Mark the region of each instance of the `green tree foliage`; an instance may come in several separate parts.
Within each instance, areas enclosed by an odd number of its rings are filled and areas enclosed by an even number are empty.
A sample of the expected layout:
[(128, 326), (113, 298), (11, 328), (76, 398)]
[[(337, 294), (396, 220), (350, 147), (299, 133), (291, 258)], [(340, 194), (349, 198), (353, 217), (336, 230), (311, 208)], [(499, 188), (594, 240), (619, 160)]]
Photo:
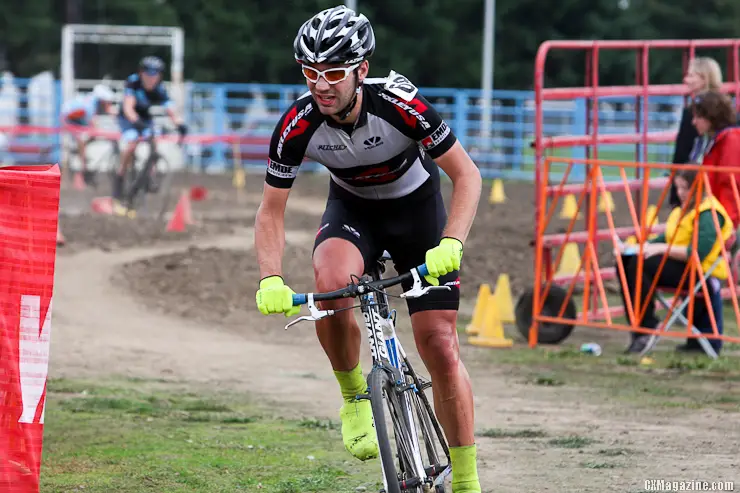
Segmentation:
[[(53, 70), (58, 76), (61, 28), (67, 20), (67, 2), (77, 2), (82, 22), (95, 23), (182, 26), (186, 34), (185, 78), (202, 82), (248, 82), (303, 83), (292, 55), (292, 43), (299, 25), (318, 10), (340, 4), (341, 0), (172, 0), (5, 0), (0, 8), (0, 65), (4, 54), (8, 69), (20, 76), (29, 76), (44, 70)], [(560, 0), (556, 2), (528, 0), (496, 0), (495, 88), (532, 89), (535, 57), (539, 47), (547, 40), (635, 39), (678, 39), (740, 37), (740, 0)], [(423, 86), (450, 87), (479, 87), (481, 79), (484, 0), (358, 0), (361, 10), (374, 22), (378, 49), (371, 62), (371, 76), (384, 76), (392, 68)], [(82, 45), (76, 52), (76, 72), (82, 77), (97, 78), (106, 75), (119, 79), (134, 70), (137, 58), (150, 52), (169, 58), (168, 48)], [(579, 86), (586, 82), (586, 53), (558, 50), (548, 54), (546, 86)], [(599, 53), (599, 80), (601, 84), (627, 84), (635, 82), (638, 52), (604, 50)], [(664, 50), (650, 53), (650, 81), (658, 83), (679, 82), (683, 71), (681, 50)], [(726, 51), (698, 50), (699, 54), (714, 56), (726, 67)]]

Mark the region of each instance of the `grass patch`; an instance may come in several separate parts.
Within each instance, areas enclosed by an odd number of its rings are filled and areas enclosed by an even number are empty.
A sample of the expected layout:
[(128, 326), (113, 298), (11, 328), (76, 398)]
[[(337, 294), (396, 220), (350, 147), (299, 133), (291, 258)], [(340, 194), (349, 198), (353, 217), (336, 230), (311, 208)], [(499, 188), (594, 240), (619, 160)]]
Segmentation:
[(479, 436), (490, 438), (541, 438), (547, 436), (544, 431), (537, 429), (531, 429), (509, 430), (497, 428), (490, 429), (486, 429), (480, 432)]
[(661, 349), (650, 355), (653, 361), (650, 365), (641, 365), (639, 356), (623, 355), (623, 345), (613, 341), (598, 341), (602, 346), (603, 352), (601, 356), (579, 353), (580, 341), (570, 343), (566, 341), (560, 346), (539, 346), (533, 349), (521, 346), (491, 355), (491, 363), (529, 384), (545, 386), (567, 386), (572, 389), (584, 389), (583, 395), (591, 396), (601, 402), (608, 401), (630, 404), (637, 407), (651, 407), (699, 409), (709, 407), (739, 413), (740, 391), (740, 359), (728, 353), (715, 360), (702, 356), (675, 354), (667, 341)]
[(608, 457), (627, 456), (633, 454), (632, 450), (621, 448), (616, 448), (614, 449), (602, 449), (598, 451), (598, 454)]
[(612, 469), (620, 466), (610, 463), (592, 461), (581, 463), (581, 466), (588, 469)]
[(554, 438), (548, 441), (547, 443), (552, 446), (560, 448), (575, 449), (580, 449), (585, 447), (596, 442), (589, 438), (576, 435), (570, 435), (572, 436)]
[(357, 462), (345, 450), (335, 422), (309, 419), (297, 420), (266, 417), (264, 410), (244, 400), (237, 400), (231, 395), (181, 393), (174, 384), (153, 381), (152, 386), (122, 381), (95, 386), (87, 382), (50, 381), (46, 413), (41, 491), (77, 491), (114, 493), (135, 491), (188, 492), (204, 493), (218, 491), (258, 491), (270, 493), (353, 491), (361, 483), (376, 491), (382, 486), (379, 461)]

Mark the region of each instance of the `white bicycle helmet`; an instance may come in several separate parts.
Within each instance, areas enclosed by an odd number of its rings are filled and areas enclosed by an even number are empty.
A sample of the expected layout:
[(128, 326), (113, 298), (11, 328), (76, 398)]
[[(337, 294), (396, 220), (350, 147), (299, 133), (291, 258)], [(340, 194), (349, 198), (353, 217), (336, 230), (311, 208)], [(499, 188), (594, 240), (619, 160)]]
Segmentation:
[(107, 86), (102, 84), (99, 84), (94, 87), (93, 91), (93, 95), (100, 100), (108, 102), (113, 102), (115, 98), (113, 91)]
[(294, 51), (295, 59), (301, 63), (326, 63), (353, 64), (369, 58), (375, 50), (375, 39), (372, 27), (368, 19), (362, 14), (358, 14), (343, 5), (321, 11), (305, 22), (299, 30), (294, 42)]

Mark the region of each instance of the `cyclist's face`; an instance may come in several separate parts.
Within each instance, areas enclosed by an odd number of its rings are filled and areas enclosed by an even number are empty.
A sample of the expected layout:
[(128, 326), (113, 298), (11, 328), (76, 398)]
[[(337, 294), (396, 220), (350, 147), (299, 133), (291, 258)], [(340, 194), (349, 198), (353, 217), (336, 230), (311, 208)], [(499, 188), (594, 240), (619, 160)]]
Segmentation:
[[(319, 76), (317, 81), (313, 82), (306, 77), (307, 85), (315, 100), (322, 114), (332, 115), (341, 110), (348, 105), (354, 96), (358, 81), (362, 81), (367, 76), (369, 64), (365, 60), (354, 70), (347, 75), (347, 77), (333, 84), (329, 84), (323, 76)], [(349, 67), (349, 65), (321, 64), (312, 64), (309, 66), (319, 71), (324, 71), (328, 69), (344, 67)], [(315, 74), (309, 74), (313, 79)], [(329, 79), (334, 80), (333, 74)], [(304, 76), (306, 71), (304, 68)]]
[(158, 84), (161, 79), (161, 74), (152, 75), (142, 71), (141, 76), (142, 84), (145, 90), (149, 91), (153, 90), (156, 85)]

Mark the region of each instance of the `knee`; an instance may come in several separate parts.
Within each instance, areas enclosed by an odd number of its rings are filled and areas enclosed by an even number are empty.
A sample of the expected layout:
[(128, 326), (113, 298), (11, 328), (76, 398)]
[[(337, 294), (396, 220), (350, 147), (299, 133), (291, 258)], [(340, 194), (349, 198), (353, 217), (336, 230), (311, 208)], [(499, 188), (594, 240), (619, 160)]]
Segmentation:
[(417, 336), (417, 344), (420, 355), (431, 372), (446, 374), (453, 373), (457, 371), (460, 359), (459, 352), (459, 340), (456, 331), (454, 320), (450, 322), (443, 317), (439, 317), (440, 319), (434, 325), (429, 327), (420, 336)]

